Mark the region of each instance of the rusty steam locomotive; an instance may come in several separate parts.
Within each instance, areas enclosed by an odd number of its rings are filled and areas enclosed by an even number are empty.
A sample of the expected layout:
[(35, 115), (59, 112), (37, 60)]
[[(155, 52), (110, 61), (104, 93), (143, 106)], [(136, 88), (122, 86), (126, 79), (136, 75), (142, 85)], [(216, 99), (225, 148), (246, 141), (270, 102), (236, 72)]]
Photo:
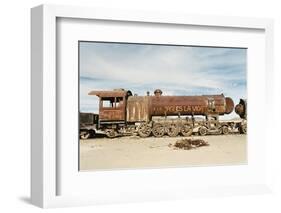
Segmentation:
[(148, 91), (146, 96), (132, 95), (131, 91), (122, 89), (118, 89), (110, 91), (91, 91), (88, 95), (95, 95), (99, 97), (99, 117), (97, 125), (97, 129), (102, 131), (110, 138), (122, 135), (128, 135), (136, 133), (141, 137), (147, 137), (151, 135), (157, 137), (161, 137), (166, 134), (172, 137), (176, 136), (180, 134), (184, 136), (189, 136), (194, 132), (204, 135), (213, 133), (220, 134), (226, 134), (235, 131), (245, 134), (247, 130), (246, 117), (247, 100), (241, 99), (239, 104), (235, 106), (235, 111), (241, 118), (235, 121), (220, 121), (219, 117), (225, 114), (230, 114), (234, 109), (234, 103), (232, 99), (223, 95), (181, 96), (162, 96), (162, 92), (159, 88), (154, 91), (154, 95), (149, 95)]

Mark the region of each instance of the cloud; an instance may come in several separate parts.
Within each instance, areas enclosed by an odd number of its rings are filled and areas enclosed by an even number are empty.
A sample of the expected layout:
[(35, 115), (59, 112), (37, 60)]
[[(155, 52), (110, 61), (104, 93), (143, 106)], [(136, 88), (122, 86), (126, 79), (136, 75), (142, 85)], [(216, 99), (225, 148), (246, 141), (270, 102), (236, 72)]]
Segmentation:
[(103, 43), (87, 42), (80, 42), (80, 102), (81, 110), (97, 110), (97, 107), (93, 106), (93, 97), (87, 95), (89, 91), (98, 89), (107, 90), (115, 88), (123, 88), (131, 90), (139, 95), (145, 95), (147, 91), (153, 92), (157, 88), (161, 88), (165, 95), (189, 95), (218, 94), (223, 93), (233, 98), (235, 102), (239, 102), (239, 98), (246, 98), (246, 67), (247, 49), (229, 48), (199, 47), (185, 46), (148, 45), (136, 44)]

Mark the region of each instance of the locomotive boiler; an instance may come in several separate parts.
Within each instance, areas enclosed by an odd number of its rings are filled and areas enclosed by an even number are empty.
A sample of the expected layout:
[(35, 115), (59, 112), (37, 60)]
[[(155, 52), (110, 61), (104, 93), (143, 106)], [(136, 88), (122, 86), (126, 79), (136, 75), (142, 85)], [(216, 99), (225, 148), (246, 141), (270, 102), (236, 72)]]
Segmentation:
[[(222, 94), (218, 95), (186, 96), (166, 96), (162, 95), (162, 91), (158, 89), (154, 91), (154, 95), (138, 96), (134, 95), (128, 90), (119, 89), (111, 91), (91, 91), (88, 95), (95, 95), (99, 97), (99, 126), (110, 138), (119, 135), (131, 134), (135, 132), (142, 137), (147, 137), (152, 134), (156, 137), (160, 137), (166, 134), (170, 136), (176, 136), (180, 134), (184, 136), (189, 136), (196, 130), (199, 134), (204, 135), (213, 132), (227, 134), (231, 128), (240, 128), (235, 124), (219, 121), (219, 116), (231, 113), (234, 108), (234, 102), (230, 97), (226, 97)], [(204, 117), (204, 119), (198, 120), (194, 118), (199, 115)]]
[(128, 120), (134, 121), (139, 120), (141, 122), (142, 118), (137, 116), (142, 115), (147, 118), (145, 120), (149, 120), (153, 116), (172, 116), (195, 115), (214, 116), (228, 114), (232, 112), (234, 107), (234, 104), (231, 98), (223, 96), (223, 94), (219, 95), (213, 95), (191, 96), (162, 96), (162, 90), (155, 90), (155, 96), (143, 96), (129, 97), (127, 103), (127, 112)]

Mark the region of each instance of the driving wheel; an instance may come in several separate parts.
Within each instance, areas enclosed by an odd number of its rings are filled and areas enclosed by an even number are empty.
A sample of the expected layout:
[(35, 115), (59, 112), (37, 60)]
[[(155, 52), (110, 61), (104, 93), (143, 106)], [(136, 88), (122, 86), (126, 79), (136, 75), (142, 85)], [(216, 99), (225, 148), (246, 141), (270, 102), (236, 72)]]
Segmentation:
[(167, 128), (167, 134), (171, 137), (176, 137), (178, 135), (179, 131), (178, 126), (175, 124), (169, 124)]
[(184, 136), (190, 136), (192, 134), (193, 130), (192, 125), (188, 124), (184, 124), (181, 129), (181, 134)]
[(148, 124), (144, 123), (140, 125), (138, 129), (138, 133), (140, 137), (146, 137), (150, 136), (151, 132), (152, 131), (150, 126)]
[(155, 137), (162, 137), (165, 133), (165, 129), (163, 125), (161, 124), (155, 124), (152, 129), (152, 132)]

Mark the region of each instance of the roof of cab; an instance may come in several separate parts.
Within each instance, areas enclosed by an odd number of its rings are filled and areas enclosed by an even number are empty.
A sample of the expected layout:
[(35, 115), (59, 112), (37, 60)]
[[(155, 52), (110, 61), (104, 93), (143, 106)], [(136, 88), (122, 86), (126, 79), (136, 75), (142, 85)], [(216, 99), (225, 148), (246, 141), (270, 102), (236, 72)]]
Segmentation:
[(105, 90), (101, 91), (91, 91), (87, 94), (90, 95), (95, 95), (99, 97), (122, 97), (127, 95), (128, 91), (123, 89), (115, 89), (117, 90), (103, 91)]

